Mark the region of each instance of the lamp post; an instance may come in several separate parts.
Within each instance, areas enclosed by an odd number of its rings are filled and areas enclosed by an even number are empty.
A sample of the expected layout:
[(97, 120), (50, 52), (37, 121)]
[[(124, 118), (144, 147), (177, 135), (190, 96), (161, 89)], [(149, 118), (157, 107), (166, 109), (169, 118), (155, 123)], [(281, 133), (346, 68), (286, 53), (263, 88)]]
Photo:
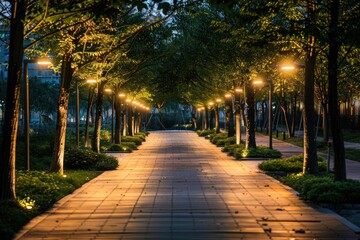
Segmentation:
[(270, 79), (268, 80), (269, 86), (269, 95), (268, 112), (268, 124), (269, 142), (269, 149), (271, 149), (273, 148), (272, 143), (272, 120), (273, 116), (272, 111), (272, 102), (273, 88), (273, 84), (272, 79)]
[(209, 125), (209, 129), (212, 130), (213, 128), (213, 122), (214, 114), (214, 110), (213, 108), (214, 104), (213, 102), (209, 102), (210, 116)]
[(126, 111), (124, 101), (124, 99), (126, 95), (125, 93), (119, 93), (120, 103), (119, 102), (120, 108), (121, 115), (120, 113), (122, 124), (122, 130), (120, 127), (120, 135), (125, 136), (126, 134)]
[(30, 128), (30, 117), (29, 96), (29, 85), (28, 68), (28, 64), (35, 63), (41, 65), (49, 65), (52, 63), (51, 59), (47, 58), (39, 58), (35, 59), (25, 59), (24, 62), (25, 90), (24, 98), (25, 108), (24, 121), (25, 119), (24, 125), (25, 139), (26, 145), (25, 166), (27, 171), (30, 171), (30, 134), (29, 136)]

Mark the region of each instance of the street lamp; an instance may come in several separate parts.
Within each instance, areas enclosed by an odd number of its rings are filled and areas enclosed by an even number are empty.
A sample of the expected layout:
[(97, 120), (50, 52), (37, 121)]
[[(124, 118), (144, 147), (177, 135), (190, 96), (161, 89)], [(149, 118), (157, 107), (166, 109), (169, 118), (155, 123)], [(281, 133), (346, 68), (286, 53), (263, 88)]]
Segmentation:
[(28, 68), (28, 64), (35, 63), (41, 65), (48, 65), (52, 64), (52, 63), (51, 59), (47, 58), (37, 58), (35, 59), (25, 59), (24, 62), (24, 66), (25, 86), (25, 92), (24, 96), (25, 100), (25, 112), (24, 116), (25, 120), (24, 125), (25, 138), (26, 146), (26, 162), (25, 166), (27, 171), (30, 171), (30, 134), (29, 136), (30, 128), (30, 117), (29, 96), (29, 85)]

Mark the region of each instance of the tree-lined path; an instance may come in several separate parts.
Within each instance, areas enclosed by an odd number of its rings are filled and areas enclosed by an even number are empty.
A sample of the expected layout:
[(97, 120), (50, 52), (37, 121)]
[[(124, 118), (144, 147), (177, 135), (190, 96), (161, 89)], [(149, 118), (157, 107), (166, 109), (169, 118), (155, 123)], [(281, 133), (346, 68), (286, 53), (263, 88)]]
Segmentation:
[(299, 199), (294, 192), (268, 176), (247, 167), (243, 162), (234, 160), (204, 139), (196, 136), (195, 132), (168, 132), (153, 132), (139, 150), (122, 158), (118, 169), (104, 173), (60, 201), (47, 213), (31, 221), (19, 235), (17, 239), (225, 239), (359, 239), (358, 235), (331, 214), (322, 212), (308, 205)]

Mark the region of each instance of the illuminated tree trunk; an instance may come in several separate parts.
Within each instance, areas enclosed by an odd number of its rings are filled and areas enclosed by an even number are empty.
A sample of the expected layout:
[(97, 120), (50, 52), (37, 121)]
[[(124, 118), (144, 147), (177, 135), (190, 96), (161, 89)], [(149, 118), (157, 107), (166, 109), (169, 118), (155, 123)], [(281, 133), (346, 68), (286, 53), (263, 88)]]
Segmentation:
[(92, 88), (89, 89), (88, 98), (88, 104), (86, 114), (85, 132), (84, 135), (85, 135), (84, 139), (85, 143), (85, 147), (89, 147), (89, 131), (90, 113), (91, 109), (93, 105), (94, 89)]
[(104, 81), (100, 81), (98, 85), (98, 89), (96, 101), (96, 107), (95, 124), (92, 142), (92, 150), (98, 153), (100, 152), (100, 147), (101, 131), (102, 117), (103, 97), (103, 89), (104, 91), (105, 82)]
[[(315, 41), (315, 36), (310, 36), (308, 43), (306, 47), (305, 70), (305, 78), (304, 101), (304, 150), (303, 169), (303, 173), (317, 174), (318, 170), (317, 153), (315, 135), (315, 122), (314, 99), (314, 89), (315, 67), (316, 58)], [(313, 0), (309, 0), (308, 3), (308, 11), (307, 28), (312, 29), (315, 23), (315, 19), (314, 15), (315, 7)]]
[(22, 0), (23, 1), (11, 1), (10, 38), (9, 60), (7, 88), (4, 124), (3, 129), (2, 142), (0, 156), (0, 201), (15, 201), (16, 197), (15, 186), (15, 172), (16, 150), (16, 141), (18, 129), (18, 123), (20, 100), (20, 80), (22, 71), (23, 53), (24, 21), (26, 13), (26, 1)]
[(115, 144), (121, 144), (121, 123), (122, 119), (121, 102), (117, 99), (116, 98), (115, 105)]
[(67, 120), (69, 99), (70, 89), (70, 85), (72, 77), (74, 71), (71, 67), (72, 59), (71, 53), (67, 53), (69, 54), (64, 55), (62, 61), (61, 77), (60, 82), (60, 87), (58, 103), (58, 110), (57, 117), (56, 128), (52, 161), (50, 168), (50, 172), (58, 172), (61, 176), (63, 173), (63, 166), (66, 136)]
[(219, 113), (219, 108), (217, 104), (214, 108), (215, 114), (215, 131), (216, 133), (220, 133), (220, 128)]

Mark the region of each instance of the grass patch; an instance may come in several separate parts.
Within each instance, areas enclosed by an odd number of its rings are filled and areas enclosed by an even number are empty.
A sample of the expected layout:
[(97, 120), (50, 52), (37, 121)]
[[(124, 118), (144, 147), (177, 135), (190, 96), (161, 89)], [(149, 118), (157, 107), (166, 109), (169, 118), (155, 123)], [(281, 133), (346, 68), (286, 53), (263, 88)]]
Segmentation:
[[(33, 218), (47, 210), (57, 201), (63, 197), (71, 193), (82, 185), (100, 174), (102, 172), (78, 171), (66, 171), (66, 177), (60, 176), (59, 174), (42, 172), (38, 171), (29, 172), (18, 171), (16, 174), (16, 182), (17, 202), (5, 203), (1, 203), (0, 208), (0, 233), (1, 239), (12, 239), (16, 233), (18, 231)], [(31, 205), (32, 209), (28, 209)]]
[(359, 131), (353, 130), (351, 131), (345, 130), (344, 129), (343, 134), (344, 141), (347, 141), (355, 143), (360, 143), (360, 136)]
[(360, 162), (360, 150), (358, 149), (352, 149), (348, 148), (346, 149), (345, 150), (345, 158), (348, 159), (355, 161)]

